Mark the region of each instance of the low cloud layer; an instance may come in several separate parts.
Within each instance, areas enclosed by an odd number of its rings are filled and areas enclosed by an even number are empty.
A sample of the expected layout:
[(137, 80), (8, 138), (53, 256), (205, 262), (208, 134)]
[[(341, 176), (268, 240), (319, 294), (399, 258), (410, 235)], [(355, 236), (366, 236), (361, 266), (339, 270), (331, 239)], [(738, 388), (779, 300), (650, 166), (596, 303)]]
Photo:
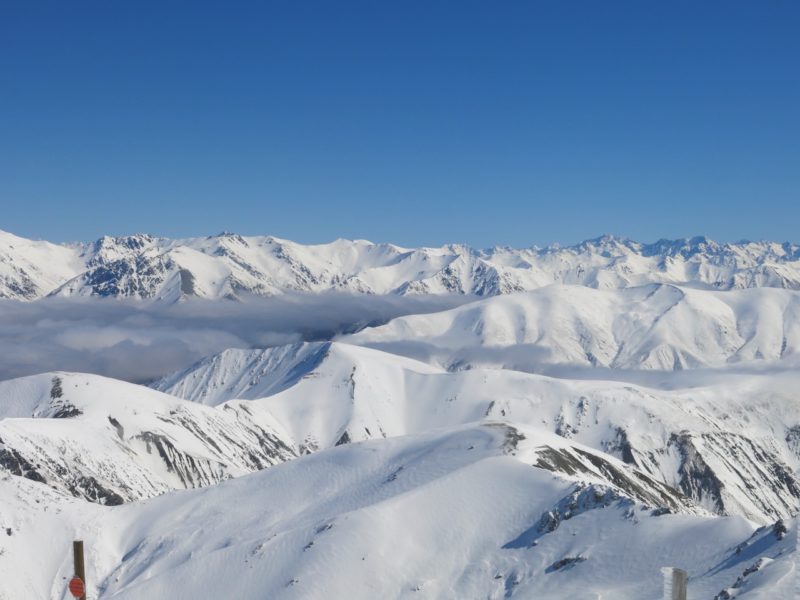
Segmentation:
[(468, 301), (467, 297), (412, 297), (329, 294), (314, 295), (292, 294), (271, 298), (251, 298), (242, 302), (222, 301), (193, 301), (170, 305), (154, 303), (91, 299), (45, 299), (29, 303), (0, 300), (0, 380), (54, 370), (89, 372), (135, 382), (146, 382), (188, 366), (204, 357), (229, 348), (260, 348), (301, 341), (328, 339), (340, 333), (356, 331), (368, 325), (381, 323), (398, 316), (443, 310)]

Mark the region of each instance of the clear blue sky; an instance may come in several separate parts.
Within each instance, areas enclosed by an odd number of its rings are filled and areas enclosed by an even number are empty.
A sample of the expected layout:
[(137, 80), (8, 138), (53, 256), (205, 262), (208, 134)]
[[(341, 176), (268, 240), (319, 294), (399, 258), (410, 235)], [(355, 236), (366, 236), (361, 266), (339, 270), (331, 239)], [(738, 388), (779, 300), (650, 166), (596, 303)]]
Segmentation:
[(225, 229), (247, 234), (267, 233), (309, 243), (347, 236), (412, 245), (463, 242), (478, 246), (570, 243), (609, 232), (645, 240), (704, 234), (726, 242), (743, 238), (800, 241), (800, 3), (788, 0), (740, 1), (426, 1), (136, 2), (11, 0), (0, 3), (0, 230), (61, 241), (143, 231), (172, 236), (205, 235)]

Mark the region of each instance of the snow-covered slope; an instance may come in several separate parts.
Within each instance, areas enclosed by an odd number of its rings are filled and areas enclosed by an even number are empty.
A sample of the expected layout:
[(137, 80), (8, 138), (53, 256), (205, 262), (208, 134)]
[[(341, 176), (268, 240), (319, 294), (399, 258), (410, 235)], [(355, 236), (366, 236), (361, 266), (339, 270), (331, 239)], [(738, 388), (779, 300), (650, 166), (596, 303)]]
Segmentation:
[(580, 286), (551, 286), (534, 291), (485, 299), (442, 312), (396, 318), (382, 326), (368, 329), (344, 338), (348, 342), (364, 344), (420, 359), (452, 369), (486, 366), (536, 371), (546, 365), (597, 366), (618, 369), (683, 369), (754, 361), (796, 359), (800, 350), (800, 292), (791, 290), (754, 289), (720, 292), (657, 284), (619, 290), (598, 290)]
[[(208, 387), (208, 372), (222, 381), (247, 382), (199, 398), (213, 408), (126, 383), (88, 375), (48, 374), (0, 383), (4, 419), (0, 421), (0, 466), (5, 470), (97, 502), (114, 504), (175, 489), (208, 485), (292, 458), (297, 453), (313, 452), (356, 441), (399, 436), (495, 419), (511, 419), (516, 423), (538, 427), (609, 454), (637, 468), (655, 480), (675, 488), (714, 514), (740, 514), (761, 523), (795, 514), (800, 499), (800, 486), (794, 474), (800, 465), (800, 377), (791, 372), (765, 375), (724, 374), (726, 379), (671, 391), (613, 381), (572, 381), (505, 370), (473, 370), (450, 373), (413, 360), (371, 349), (339, 343), (316, 343), (277, 348), (266, 354), (285, 360), (264, 363), (255, 375), (248, 369), (263, 351), (226, 353), (173, 380), (171, 391), (193, 397)], [(279, 382), (276, 393), (260, 399), (260, 392), (274, 387)], [(230, 395), (255, 400), (226, 400)]]
[(0, 382), (0, 471), (4, 471), (98, 503), (115, 504), (156, 495), (175, 489), (200, 487), (254, 471), (295, 457), (294, 447), (271, 416), (231, 407), (217, 410), (181, 400), (140, 386), (91, 375), (55, 373)]
[[(2, 578), (6, 597), (62, 598), (70, 571), (69, 540), (76, 537), (86, 540), (89, 596), (117, 600), (146, 597), (155, 600), (207, 597), (293, 599), (429, 599), (499, 598), (656, 600), (660, 595), (663, 566), (687, 568), (690, 575), (690, 599), (711, 598), (725, 589), (741, 592), (736, 598), (786, 600), (792, 597), (793, 551), (792, 521), (757, 530), (741, 517), (708, 517), (689, 507), (663, 511), (609, 479), (601, 455), (544, 432), (497, 423), (338, 447), (201, 490), (173, 493), (141, 503), (105, 507), (79, 502), (19, 478), (0, 479), (0, 525), (11, 532), (1, 538), (0, 570), (15, 576)], [(555, 449), (575, 460), (547, 463)], [(638, 480), (634, 470), (610, 459), (614, 468)], [(576, 463), (587, 470), (578, 476), (568, 472)]]
[[(171, 600), (206, 595), (241, 598), (583, 598), (658, 599), (663, 566), (685, 567), (690, 572), (690, 598), (793, 599), (796, 570), (792, 520), (772, 521), (797, 509), (791, 470), (799, 466), (798, 376), (790, 372), (769, 375), (726, 374), (727, 380), (668, 391), (616, 382), (570, 381), (506, 370), (446, 371), (414, 360), (343, 343), (319, 343), (272, 350), (284, 360), (258, 362), (261, 351), (226, 353), (237, 360), (206, 361), (185, 382), (205, 387), (204, 370), (253, 385), (222, 388), (202, 406), (136, 386), (97, 377), (60, 373), (0, 383), (4, 420), (0, 421), (3, 448), (28, 448), (48, 483), (0, 474), (0, 571), (16, 574), (0, 584), (0, 595), (62, 599), (69, 570), (69, 540), (86, 539), (90, 588), (100, 598)], [(87, 472), (107, 486), (112, 467), (120, 479), (143, 489), (154, 480), (164, 489), (184, 487), (162, 460), (137, 448), (136, 438), (147, 430), (165, 436), (185, 459), (212, 456), (229, 470), (212, 486), (109, 507), (83, 500), (104, 500), (70, 487), (59, 466), (75, 473)], [(316, 452), (231, 481), (225, 477), (252, 471), (243, 454), (260, 443), (268, 422), (276, 438)], [(282, 391), (259, 400), (260, 377)], [(745, 515), (764, 523), (760, 530), (743, 518), (713, 516), (713, 511)], [(237, 390), (256, 399), (222, 401)], [(261, 369), (237, 380), (237, 367)]]
[[(462, 246), (410, 249), (355, 240), (308, 246), (269, 237), (220, 236), (175, 240), (139, 235), (62, 246), (0, 234), (0, 298), (34, 300), (47, 295), (176, 300), (343, 290), (359, 294), (467, 294), (459, 308), (407, 316), (336, 339), (259, 349), (229, 349), (146, 387), (91, 375), (57, 372), (0, 382), (0, 598), (64, 599), (71, 538), (87, 541), (90, 597), (107, 599), (256, 598), (616, 599), (657, 600), (664, 566), (688, 569), (691, 600), (796, 598), (795, 534), (800, 485), (800, 247), (763, 242), (720, 245), (704, 238), (646, 245), (604, 236), (569, 248), (475, 250)], [(178, 316), (191, 304), (142, 303), (142, 323), (152, 305)]]
[[(274, 416), (303, 453), (348, 442), (409, 434), (497, 418), (540, 427), (614, 455), (677, 488), (713, 512), (742, 515), (763, 523), (795, 513), (800, 501), (800, 484), (793, 474), (800, 465), (800, 375), (790, 371), (762, 374), (710, 373), (700, 381), (691, 380), (674, 390), (615, 381), (568, 380), (508, 370), (482, 369), (448, 372), (421, 362), (372, 349), (340, 343), (323, 343), (272, 349), (267, 355), (294, 357), (294, 361), (280, 363), (277, 373), (263, 366), (255, 371), (249, 367), (265, 353), (259, 350), (228, 353), (203, 362), (188, 371), (156, 384), (171, 393), (215, 404), (236, 397), (255, 401), (228, 401), (228, 407), (256, 406)], [(239, 382), (228, 390), (218, 386), (212, 395), (202, 395), (212, 376), (220, 381)], [(278, 379), (286, 388), (263, 399), (257, 398)]]
[(253, 399), (270, 395), (292, 385), (316, 367), (327, 355), (331, 344), (327, 343), (299, 343), (265, 349), (229, 349), (205, 359), (187, 369), (168, 376), (154, 383), (153, 388), (191, 401), (213, 406), (230, 399), (241, 398)]
[(32, 241), (0, 230), (0, 298), (13, 298), (27, 300), (32, 300), (46, 295), (65, 281), (73, 277), (85, 267), (77, 248), (59, 245), (43, 241)]
[(607, 236), (569, 247), (515, 249), (506, 247), (478, 250), (460, 245), (411, 249), (359, 240), (338, 240), (328, 244), (304, 245), (272, 237), (245, 237), (233, 234), (175, 240), (141, 234), (121, 237), (104, 237), (94, 243), (63, 246), (26, 240), (0, 232), (0, 297), (32, 299), (51, 294), (62, 296), (109, 296), (174, 300), (184, 296), (211, 298), (235, 297), (242, 294), (268, 295), (293, 290), (316, 292), (333, 289), (362, 293), (395, 294), (469, 294), (487, 296), (534, 289), (555, 283), (586, 285), (595, 288), (622, 288), (660, 282), (719, 289), (770, 287), (800, 289), (800, 246), (767, 242), (719, 244), (705, 238), (657, 242), (649, 245)]

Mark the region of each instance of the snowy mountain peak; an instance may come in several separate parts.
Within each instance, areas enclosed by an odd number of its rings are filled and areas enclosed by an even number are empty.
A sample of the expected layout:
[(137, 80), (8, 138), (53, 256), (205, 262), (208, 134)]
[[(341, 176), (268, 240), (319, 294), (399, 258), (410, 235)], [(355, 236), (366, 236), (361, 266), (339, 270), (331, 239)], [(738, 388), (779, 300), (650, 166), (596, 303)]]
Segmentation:
[(146, 233), (139, 233), (135, 234), (117, 237), (109, 236), (103, 236), (94, 243), (94, 248), (95, 252), (112, 251), (119, 251), (125, 249), (133, 251), (140, 251), (148, 247), (158, 240), (156, 238)]
[(339, 240), (326, 244), (304, 245), (272, 237), (248, 237), (224, 231), (216, 236), (172, 240), (144, 234), (101, 238), (92, 244), (59, 245), (27, 240), (8, 234), (0, 234), (0, 297), (30, 300), (48, 295), (69, 296), (110, 296), (176, 300), (183, 297), (228, 298), (245, 294), (272, 295), (290, 291), (318, 292), (328, 290), (383, 294), (470, 294), (486, 296), (533, 290), (554, 283), (578, 284), (598, 288), (622, 288), (657, 282), (720, 289), (771, 287), (800, 289), (800, 247), (790, 243), (750, 242), (720, 244), (704, 237), (642, 243), (608, 234), (573, 246), (519, 249), (502, 247), (480, 250), (461, 244), (412, 249), (360, 240)]

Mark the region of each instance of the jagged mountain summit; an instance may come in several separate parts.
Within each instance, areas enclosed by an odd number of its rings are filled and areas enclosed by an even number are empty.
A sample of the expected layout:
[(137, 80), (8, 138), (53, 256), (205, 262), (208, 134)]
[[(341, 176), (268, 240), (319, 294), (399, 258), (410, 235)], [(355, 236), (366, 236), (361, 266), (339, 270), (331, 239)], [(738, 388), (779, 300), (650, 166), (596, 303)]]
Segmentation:
[(576, 284), (597, 288), (622, 288), (658, 282), (724, 290), (757, 287), (800, 289), (800, 245), (763, 242), (717, 243), (706, 238), (659, 241), (648, 245), (607, 235), (572, 246), (518, 249), (502, 247), (481, 250), (454, 244), (436, 248), (408, 248), (359, 240), (337, 240), (329, 244), (305, 245), (272, 237), (247, 237), (226, 233), (215, 236), (171, 240), (143, 234), (120, 237), (103, 237), (95, 242), (63, 245), (29, 240), (0, 231), (0, 298), (31, 300), (47, 296), (90, 296), (159, 299), (173, 301), (183, 297), (232, 298), (247, 294), (272, 295), (290, 291), (316, 292), (330, 290), (383, 294), (463, 294), (489, 296), (536, 289), (553, 283)]

